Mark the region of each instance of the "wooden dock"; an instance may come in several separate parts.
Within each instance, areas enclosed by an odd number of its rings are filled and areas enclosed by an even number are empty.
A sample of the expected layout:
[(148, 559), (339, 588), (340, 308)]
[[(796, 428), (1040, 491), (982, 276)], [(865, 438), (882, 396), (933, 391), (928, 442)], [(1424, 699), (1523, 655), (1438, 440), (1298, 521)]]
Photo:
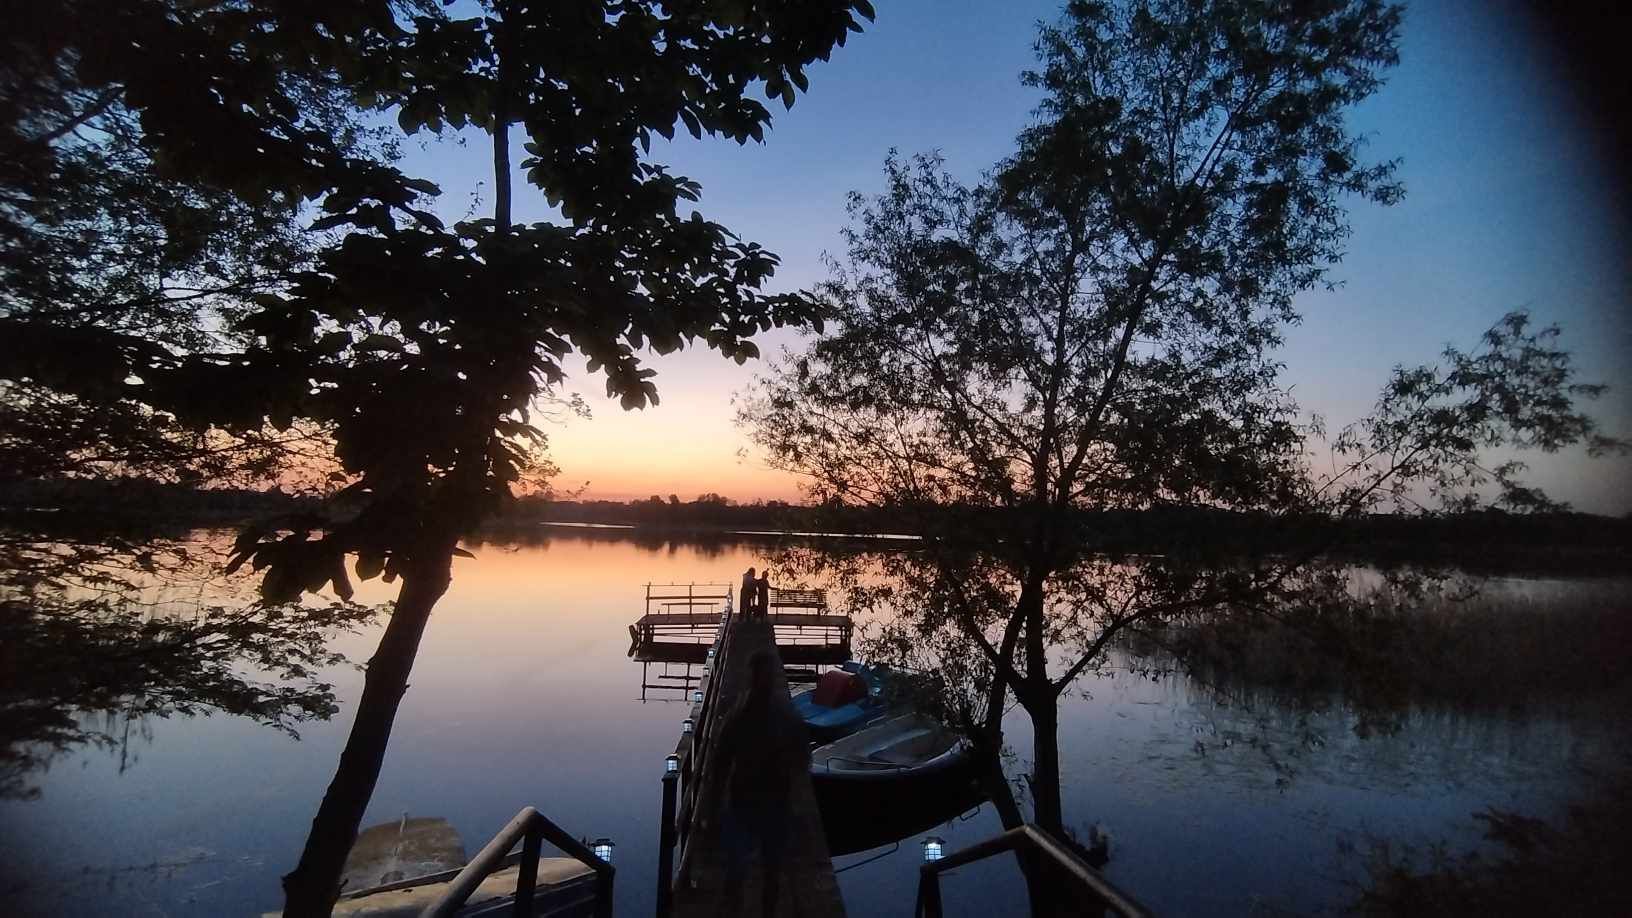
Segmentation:
[[(731, 614), (728, 599), (723, 613), (714, 618), (713, 659), (694, 694), (689, 718), (694, 725), (692, 732), (681, 736), (669, 774), (665, 774), (659, 878), (659, 916), (762, 915), (763, 867), (756, 853), (749, 862), (741, 889), (727, 890), (727, 855), (719, 833), (721, 802), (711, 788), (711, 762), (719, 728), (726, 714), (738, 704), (748, 679), (748, 659), (759, 650), (778, 651), (775, 626), (765, 621), (741, 621)], [(776, 915), (843, 916), (844, 910), (808, 772), (802, 770), (795, 779), (787, 821), (787, 844), (778, 872), (779, 892)], [(776, 669), (775, 692), (788, 691), (780, 666)], [(796, 718), (790, 706), (786, 716)]]

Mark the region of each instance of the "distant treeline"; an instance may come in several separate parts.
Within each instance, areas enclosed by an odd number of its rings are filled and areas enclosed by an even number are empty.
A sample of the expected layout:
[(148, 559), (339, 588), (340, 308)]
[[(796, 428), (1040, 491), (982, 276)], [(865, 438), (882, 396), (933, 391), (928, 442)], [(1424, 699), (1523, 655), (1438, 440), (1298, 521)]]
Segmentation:
[[(1491, 511), (1442, 516), (1379, 514), (1338, 522), (1327, 519), (1277, 517), (1205, 508), (1161, 507), (1148, 509), (1086, 512), (1080, 516), (1084, 536), (1099, 550), (1115, 553), (1176, 553), (1192, 555), (1222, 555), (1271, 552), (1292, 553), (1311, 547), (1330, 545), (1336, 553), (1383, 563), (1437, 562), (1504, 569), (1616, 569), (1632, 563), (1632, 518), (1569, 512), (1522, 515)], [(737, 503), (714, 493), (685, 502), (674, 496), (623, 502), (522, 498), (500, 525), (528, 525), (547, 522), (623, 525), (654, 533), (762, 531), (876, 534), (902, 532), (905, 515), (900, 509), (812, 507), (778, 501)], [(960, 508), (945, 511), (943, 526), (981, 526), (1001, 511)]]
[(739, 503), (716, 493), (707, 493), (685, 502), (675, 495), (623, 502), (603, 500), (553, 500), (540, 496), (522, 496), (504, 516), (504, 522), (573, 522), (689, 529), (696, 528), (724, 530), (749, 529), (795, 529), (818, 518), (814, 509), (781, 501), (762, 501)]
[[(1613, 571), (1632, 567), (1632, 516), (1618, 518), (1575, 512), (1521, 515), (1490, 511), (1447, 516), (1373, 515), (1353, 520), (1293, 519), (1202, 508), (1162, 507), (1142, 510), (1102, 511), (1080, 515), (1083, 536), (1097, 549), (1113, 553), (1168, 553), (1203, 556), (1269, 552), (1290, 553), (1328, 544), (1338, 554), (1385, 564), (1438, 562), (1485, 569)], [(674, 495), (632, 501), (554, 500), (538, 495), (521, 497), (492, 528), (532, 527), (547, 522), (631, 525), (647, 536), (711, 536), (747, 531), (879, 534), (907, 532), (906, 519), (925, 519), (923, 512), (849, 507), (812, 507), (780, 501), (737, 502), (713, 492), (685, 501)], [(46, 517), (83, 524), (178, 526), (225, 525), (319, 506), (316, 498), (270, 489), (202, 488), (134, 479), (23, 481), (0, 484), (0, 522), (39, 521)], [(954, 507), (936, 514), (938, 526), (950, 529), (994, 524), (1001, 511)]]
[(0, 517), (14, 522), (44, 515), (71, 517), (86, 522), (100, 521), (120, 525), (147, 523), (158, 525), (224, 525), (302, 509), (315, 509), (320, 505), (316, 498), (294, 495), (274, 487), (259, 491), (240, 488), (202, 488), (188, 484), (168, 483), (136, 478), (25, 480), (0, 483)]

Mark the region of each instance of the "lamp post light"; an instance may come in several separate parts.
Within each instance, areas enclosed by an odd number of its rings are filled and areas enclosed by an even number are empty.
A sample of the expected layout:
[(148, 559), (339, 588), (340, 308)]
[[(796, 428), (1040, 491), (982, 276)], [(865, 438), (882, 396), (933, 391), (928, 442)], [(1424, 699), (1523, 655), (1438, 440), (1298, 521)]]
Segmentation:
[(682, 727), (682, 735), (691, 735), (694, 731), (695, 723), (693, 719), (688, 717), (683, 720)]
[(613, 858), (613, 850), (616, 844), (606, 837), (602, 837), (596, 839), (591, 845), (591, 849), (595, 856), (601, 860), (610, 863)]
[(937, 861), (943, 857), (944, 849), (944, 840), (936, 836), (929, 836), (922, 840), (923, 858), (926, 863)]
[(704, 696), (701, 689), (694, 689), (692, 693), (692, 701), (695, 703), (702, 703)]

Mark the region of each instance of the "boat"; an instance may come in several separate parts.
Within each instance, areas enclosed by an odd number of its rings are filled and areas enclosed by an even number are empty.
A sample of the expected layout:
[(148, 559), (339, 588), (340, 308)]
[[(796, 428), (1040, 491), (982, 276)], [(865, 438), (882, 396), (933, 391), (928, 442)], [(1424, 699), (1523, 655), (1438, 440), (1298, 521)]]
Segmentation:
[(928, 715), (915, 712), (890, 717), (812, 751), (811, 771), (813, 787), (832, 853), (840, 854), (863, 850), (905, 837), (951, 819), (984, 799), (972, 761), (971, 748), (966, 738)]
[(818, 744), (832, 742), (884, 717), (890, 710), (889, 703), (893, 694), (886, 692), (890, 672), (883, 668), (869, 667), (855, 661), (847, 661), (837, 669), (823, 673), (817, 678), (815, 686), (792, 696), (793, 706), (805, 723), (812, 741)]
[(892, 717), (813, 750), (811, 768), (813, 781), (882, 785), (909, 786), (956, 769), (968, 761), (970, 750), (969, 743), (962, 735), (926, 714), (912, 712)]

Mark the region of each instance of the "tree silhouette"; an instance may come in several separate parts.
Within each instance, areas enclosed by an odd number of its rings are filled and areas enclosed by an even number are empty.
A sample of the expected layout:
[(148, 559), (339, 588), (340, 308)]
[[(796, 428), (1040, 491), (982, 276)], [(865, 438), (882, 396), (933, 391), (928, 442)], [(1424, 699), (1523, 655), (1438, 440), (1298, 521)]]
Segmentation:
[[(237, 347), (234, 319), (310, 260), (327, 237), (304, 228), (301, 197), (271, 189), (251, 194), (213, 184), (166, 161), (116, 73), (139, 66), (144, 40), (161, 37), (156, 17), (188, 14), (183, 4), (126, 6), (71, 1), (48, 10), (9, 4), (0, 45), (0, 419), (0, 485), (13, 497), (23, 485), (140, 479), (169, 485), (291, 483), (333, 467), (321, 425), (251, 426), (189, 425), (154, 405), (129, 371), (139, 354), (203, 354)], [(245, 716), (291, 733), (299, 721), (330, 716), (335, 696), (317, 669), (339, 659), (324, 648), (333, 631), (369, 620), (377, 611), (343, 604), (304, 608), (273, 604), (244, 609), (150, 604), (145, 595), (155, 582), (192, 579), (219, 557), (157, 520), (130, 521), (122, 489), (102, 488), (93, 508), (55, 514), (9, 513), (0, 536), (0, 592), (6, 659), (0, 732), (6, 771), (0, 793), (28, 794), (27, 773), (66, 747), (119, 744), (105, 723), (210, 709)], [(292, 63), (277, 78), (303, 130), (321, 133), (343, 155), (391, 157), (383, 132), (371, 129), (333, 75)], [(149, 45), (169, 68), (177, 44)], [(278, 676), (284, 685), (258, 682), (255, 672)], [(133, 76), (151, 88), (151, 73)]]
[[(1479, 450), (1505, 441), (1552, 449), (1579, 442), (1612, 449), (1572, 402), (1597, 390), (1577, 384), (1549, 329), (1534, 331), (1520, 315), (1495, 326), (1474, 355), (1448, 350), (1445, 370), (1400, 371), (1371, 419), (1333, 441), (1349, 465), (1323, 480), (1312, 475), (1296, 406), (1281, 385), (1274, 355), (1299, 293), (1325, 281), (1348, 232), (1343, 203), (1349, 195), (1387, 204), (1401, 195), (1389, 163), (1365, 164), (1344, 112), (1376, 90), (1394, 58), (1399, 9), (1374, 0), (1301, 4), (1219, 0), (1212, 2), (1068, 3), (1063, 21), (1040, 32), (1040, 68), (1024, 78), (1045, 93), (1034, 124), (1019, 135), (1017, 150), (974, 188), (953, 180), (934, 156), (888, 159), (882, 195), (852, 198), (847, 258), (818, 291), (835, 327), (758, 384), (741, 415), (776, 465), (807, 475), (813, 504), (879, 506), (924, 539), (921, 550), (860, 559), (816, 558), (858, 601), (899, 617), (880, 645), (933, 656), (948, 682), (964, 687), (963, 717), (996, 780), (990, 783), (1006, 823), (1020, 819), (998, 762), (1002, 713), (1011, 694), (1033, 722), (1030, 783), (1036, 823), (1062, 834), (1057, 700), (1120, 637), (1208, 609), (1268, 610), (1329, 595), (1333, 580), (1314, 565), (1330, 539), (1296, 539), (1297, 527), (1432, 489), (1461, 498), (1494, 481), (1510, 503), (1520, 494), (1512, 469), (1482, 471)], [(1204, 527), (1173, 535), (1163, 557), (1134, 559), (1102, 555), (1108, 534), (1093, 531), (1094, 513), (1176, 506), (1260, 513), (1292, 531), (1296, 551), (1273, 554)]]
[[(46, 382), (94, 405), (128, 402), (183, 429), (238, 437), (313, 424), (331, 438), (339, 489), (330, 513), (268, 521), (241, 534), (233, 562), (263, 572), (262, 596), (274, 603), (327, 587), (349, 597), (348, 555), (357, 576), (403, 580), (393, 613), (369, 668), (355, 724), (298, 866), (285, 880), (287, 914), (326, 914), (336, 896), (340, 869), (372, 789), (429, 611), (449, 585), (458, 538), (499, 506), (535, 460), (541, 434), (530, 424), (535, 399), (561, 381), (565, 354), (580, 351), (627, 409), (655, 403), (658, 391), (635, 353), (702, 344), (740, 362), (758, 354), (748, 337), (775, 326), (815, 321), (809, 298), (761, 292), (778, 259), (682, 206), (699, 198), (699, 186), (649, 159), (652, 140), (676, 131), (761, 141), (771, 113), (749, 91), (792, 105), (812, 61), (824, 58), (873, 12), (864, 0), (792, 4), (597, 2), (534, 4), (494, 0), (463, 16), (421, 3), (194, 5), (153, 1), (122, 4), (84, 2), (58, 20), (27, 16), (28, 68), (68, 73), (83, 112), (118, 103), (140, 126), (138, 141), (161, 175), (256, 201), (320, 211), (311, 229), (334, 236), (220, 319), (224, 334), (195, 349), (76, 316), (28, 315), (8, 324), (8, 357), (28, 363), (5, 377)], [(301, 86), (339, 85), (361, 109), (393, 113), (404, 133), (476, 126), (490, 134), (496, 193), (493, 216), (446, 226), (426, 207), (437, 188), (315, 126)], [(560, 218), (524, 225), (513, 223), (510, 134), (519, 123), (527, 136), (520, 167)], [(31, 135), (46, 146), (74, 131)]]

